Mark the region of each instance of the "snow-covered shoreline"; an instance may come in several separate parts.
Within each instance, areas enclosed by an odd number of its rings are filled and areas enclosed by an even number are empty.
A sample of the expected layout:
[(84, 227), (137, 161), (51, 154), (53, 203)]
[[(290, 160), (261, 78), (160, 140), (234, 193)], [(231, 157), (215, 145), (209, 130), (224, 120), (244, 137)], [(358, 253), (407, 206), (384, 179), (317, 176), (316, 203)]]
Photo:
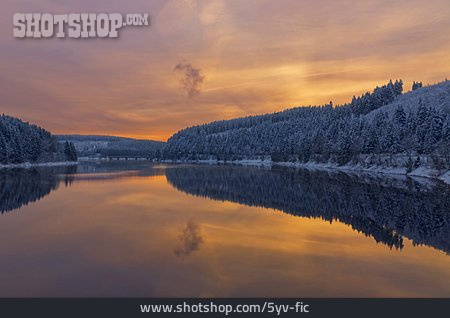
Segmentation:
[(25, 162), (27, 163), (13, 164), (8, 164), (4, 165), (0, 164), (0, 169), (17, 168), (22, 168), (27, 169), (35, 167), (47, 167), (64, 166), (68, 166), (77, 165), (78, 163), (79, 162), (64, 161), (62, 162), (51, 162), (33, 163)]
[(450, 171), (440, 172), (433, 169), (422, 167), (417, 168), (409, 173), (406, 172), (406, 168), (390, 167), (381, 167), (375, 166), (369, 167), (365, 167), (358, 165), (349, 165), (339, 166), (331, 163), (325, 164), (316, 163), (312, 162), (304, 163), (297, 163), (281, 162), (279, 163), (274, 163), (274, 165), (286, 166), (303, 168), (335, 170), (342, 171), (348, 171), (366, 173), (366, 172), (373, 173), (393, 175), (399, 175), (415, 177), (426, 178), (442, 181), (450, 185)]
[[(261, 166), (279, 166), (295, 168), (304, 168), (314, 170), (327, 170), (358, 173), (371, 173), (391, 175), (399, 175), (437, 180), (438, 180), (450, 185), (450, 170), (438, 172), (440, 171), (421, 166), (407, 174), (406, 168), (392, 167), (385, 167), (375, 166), (365, 167), (361, 165), (355, 165), (349, 164), (340, 166), (332, 163), (319, 163), (310, 161), (306, 163), (300, 162), (274, 162), (268, 159), (264, 160), (260, 159), (249, 159), (228, 161), (209, 159), (211, 160), (163, 160), (159, 162), (168, 163), (184, 163), (207, 164), (231, 164), (238, 165)], [(71, 162), (65, 161), (63, 162), (28, 163), (0, 165), (0, 169), (11, 168), (53, 167), (56, 166), (67, 166), (76, 165), (80, 162)], [(88, 161), (93, 160), (93, 158), (79, 158), (82, 160)]]
[(434, 169), (427, 168), (422, 166), (408, 173), (407, 173), (406, 168), (392, 167), (382, 167), (378, 166), (364, 167), (360, 165), (353, 165), (349, 164), (341, 166), (331, 163), (323, 163), (309, 162), (305, 163), (299, 162), (274, 162), (270, 160), (249, 159), (247, 160), (224, 161), (220, 160), (163, 160), (163, 162), (170, 163), (187, 163), (210, 164), (231, 164), (257, 166), (281, 166), (295, 168), (302, 168), (320, 170), (328, 170), (359, 173), (373, 173), (391, 175), (399, 175), (431, 179), (434, 180), (438, 180), (450, 185), (450, 170), (440, 172)]

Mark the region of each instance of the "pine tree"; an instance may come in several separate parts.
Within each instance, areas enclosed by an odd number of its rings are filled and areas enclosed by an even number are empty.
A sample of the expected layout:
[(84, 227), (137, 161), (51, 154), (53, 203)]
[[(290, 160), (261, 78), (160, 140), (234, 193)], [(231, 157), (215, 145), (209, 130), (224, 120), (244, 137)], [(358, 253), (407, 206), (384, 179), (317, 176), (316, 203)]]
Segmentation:
[(394, 84), (394, 91), (396, 96), (400, 96), (402, 94), (403, 90), (403, 82), (400, 78), (400, 80), (396, 80)]
[(33, 136), (32, 141), (31, 147), (30, 158), (32, 162), (37, 162), (40, 157), (42, 149), (42, 144), (41, 139), (36, 136)]
[(74, 162), (78, 160), (77, 156), (77, 152), (75, 147), (73, 143), (71, 141), (69, 144), (71, 157), (71, 161), (75, 161)]
[(11, 141), (11, 144), (12, 152), (10, 157), (11, 163), (22, 163), (25, 161), (23, 156), (23, 152), (22, 145), (19, 139), (17, 134), (16, 134)]
[(416, 82), (414, 81), (412, 85), (412, 90), (416, 90), (422, 87), (422, 82)]
[(430, 138), (429, 142), (431, 147), (435, 146), (440, 140), (441, 140), (443, 131), (445, 116), (439, 112), (433, 111), (432, 115), (431, 116), (431, 120), (429, 130)]
[(404, 139), (406, 133), (407, 125), (407, 117), (405, 112), (402, 106), (398, 106), (395, 112), (392, 122), (392, 132), (393, 142), (391, 148), (391, 153), (397, 153), (401, 151), (402, 149), (402, 142)]
[(349, 162), (351, 158), (351, 150), (352, 144), (350, 135), (345, 132), (342, 131), (339, 136), (338, 143), (338, 162), (341, 166)]
[(419, 154), (425, 153), (426, 149), (426, 139), (428, 131), (428, 121), (429, 111), (423, 104), (421, 98), (419, 101), (419, 106), (417, 114), (417, 126), (415, 135), (416, 143), (415, 147)]
[(8, 163), (8, 159), (6, 143), (5, 139), (3, 135), (0, 130), (0, 164), (4, 164)]
[(401, 105), (397, 107), (397, 108), (394, 115), (394, 123), (397, 125), (404, 127), (406, 127), (407, 117), (405, 112), (402, 106)]
[(68, 141), (67, 140), (64, 144), (64, 150), (65, 158), (67, 161), (71, 161), (71, 155), (72, 157), (70, 145)]

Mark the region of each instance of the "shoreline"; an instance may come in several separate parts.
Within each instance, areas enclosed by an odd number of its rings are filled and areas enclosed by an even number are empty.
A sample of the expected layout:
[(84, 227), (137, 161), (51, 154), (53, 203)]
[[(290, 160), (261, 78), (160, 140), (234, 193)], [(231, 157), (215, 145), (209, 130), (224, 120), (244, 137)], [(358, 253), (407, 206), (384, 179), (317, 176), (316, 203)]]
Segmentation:
[(450, 186), (450, 170), (442, 172), (422, 166), (408, 173), (406, 172), (406, 168), (392, 167), (386, 167), (372, 166), (367, 168), (360, 165), (346, 165), (340, 166), (330, 163), (323, 163), (309, 162), (305, 163), (297, 162), (274, 162), (270, 160), (237, 160), (233, 161), (213, 160), (163, 160), (160, 162), (169, 163), (187, 163), (210, 164), (232, 164), (254, 166), (279, 166), (295, 168), (300, 168), (320, 170), (328, 170), (359, 173), (372, 173), (390, 175), (398, 175), (410, 177), (424, 178), (442, 182)]
[(294, 164), (282, 162), (278, 163), (274, 163), (273, 165), (277, 165), (289, 167), (294, 167), (310, 169), (326, 170), (343, 171), (347, 172), (364, 173), (372, 173), (388, 175), (397, 175), (409, 177), (420, 178), (424, 178), (443, 182), (450, 186), (450, 171), (440, 172), (436, 170), (424, 167), (420, 167), (414, 170), (409, 173), (407, 173), (405, 168), (391, 167), (381, 167), (373, 166), (368, 168), (355, 165), (347, 165), (341, 166), (330, 164), (322, 164), (307, 162), (309, 163), (292, 163)]
[(22, 168), (27, 169), (35, 167), (48, 167), (63, 166), (67, 166), (78, 165), (79, 163), (78, 161), (74, 162), (67, 161), (63, 161), (61, 162), (51, 162), (33, 163), (25, 162), (27, 163), (13, 164), (5, 164), (7, 165), (0, 164), (0, 169), (1, 169)]
[[(406, 168), (400, 167), (386, 167), (376, 166), (364, 167), (360, 165), (353, 165), (349, 164), (341, 166), (332, 163), (300, 162), (274, 162), (270, 160), (253, 159), (228, 161), (220, 160), (167, 160), (152, 161), (154, 160), (137, 160), (138, 161), (149, 161), (155, 163), (180, 163), (203, 164), (211, 165), (218, 164), (244, 165), (251, 166), (278, 166), (294, 168), (301, 168), (314, 170), (331, 171), (351, 172), (356, 173), (370, 173), (388, 175), (393, 175), (425, 179), (437, 181), (450, 185), (450, 170), (444, 171), (440, 171), (422, 166), (415, 169), (409, 173), (406, 172)], [(44, 167), (78, 165), (80, 161), (108, 161), (108, 159), (83, 157), (76, 162), (59, 162), (37, 163), (34, 164), (28, 163), (4, 165), (0, 165), (0, 169), (9, 168), (21, 168)], [(120, 161), (127, 161), (125, 160), (117, 160)], [(136, 160), (129, 161), (132, 162)]]

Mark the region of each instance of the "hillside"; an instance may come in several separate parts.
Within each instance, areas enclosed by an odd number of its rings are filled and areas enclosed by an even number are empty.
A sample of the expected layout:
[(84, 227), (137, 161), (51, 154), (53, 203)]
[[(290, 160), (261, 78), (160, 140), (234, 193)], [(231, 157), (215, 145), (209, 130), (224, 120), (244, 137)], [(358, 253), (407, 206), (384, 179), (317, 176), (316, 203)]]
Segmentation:
[(112, 136), (84, 135), (58, 135), (57, 138), (61, 143), (67, 141), (73, 143), (77, 151), (80, 156), (89, 157), (123, 156), (140, 156), (158, 158), (160, 151), (164, 144), (164, 142), (148, 140), (140, 140), (136, 139)]
[(62, 161), (76, 161), (77, 157), (76, 152), (70, 143), (60, 144), (51, 133), (40, 127), (24, 122), (19, 119), (10, 116), (2, 115), (0, 118), (0, 165), (28, 163), (38, 163)]
[[(448, 169), (450, 164), (450, 82), (447, 81), (426, 87), (420, 87), (403, 95), (403, 82), (399, 80), (376, 88), (371, 92), (354, 98), (350, 103), (336, 107), (332, 105), (299, 107), (271, 114), (241, 118), (196, 126), (181, 130), (169, 138), (163, 154), (166, 159), (191, 160), (237, 160), (248, 159), (269, 160), (277, 162), (303, 162), (334, 163), (338, 165), (353, 164), (371, 165), (378, 164), (399, 165), (411, 170), (420, 166), (424, 158), (429, 158), (438, 169)], [(400, 156), (399, 162), (392, 159)]]

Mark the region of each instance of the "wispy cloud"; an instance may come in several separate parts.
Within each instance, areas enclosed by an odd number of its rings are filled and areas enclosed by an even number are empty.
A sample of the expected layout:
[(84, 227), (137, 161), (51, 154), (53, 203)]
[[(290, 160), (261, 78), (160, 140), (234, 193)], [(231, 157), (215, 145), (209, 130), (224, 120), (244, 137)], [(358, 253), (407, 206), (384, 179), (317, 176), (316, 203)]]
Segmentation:
[(183, 77), (180, 81), (182, 85), (182, 88), (188, 97), (193, 97), (200, 93), (202, 84), (205, 77), (198, 68), (194, 68), (190, 63), (179, 63), (175, 66), (174, 70), (183, 73)]
[[(402, 78), (408, 88), (413, 80), (432, 83), (450, 76), (450, 7), (447, 0), (408, 0), (388, 1), (321, 0), (311, 1), (286, 0), (281, 3), (273, 0), (185, 0), (131, 0), (127, 2), (100, 0), (59, 1), (7, 0), (2, 6), (0, 21), (0, 111), (40, 125), (55, 133), (79, 133), (108, 134), (165, 140), (173, 133), (185, 127), (214, 120), (272, 112), (295, 106), (324, 104), (332, 100), (336, 104), (348, 101), (353, 95), (362, 93), (390, 79)], [(106, 7), (110, 12), (133, 13), (148, 12), (154, 22), (149, 28), (124, 28), (119, 39), (63, 40), (15, 39), (12, 35), (12, 15), (17, 12), (103, 12)]]

